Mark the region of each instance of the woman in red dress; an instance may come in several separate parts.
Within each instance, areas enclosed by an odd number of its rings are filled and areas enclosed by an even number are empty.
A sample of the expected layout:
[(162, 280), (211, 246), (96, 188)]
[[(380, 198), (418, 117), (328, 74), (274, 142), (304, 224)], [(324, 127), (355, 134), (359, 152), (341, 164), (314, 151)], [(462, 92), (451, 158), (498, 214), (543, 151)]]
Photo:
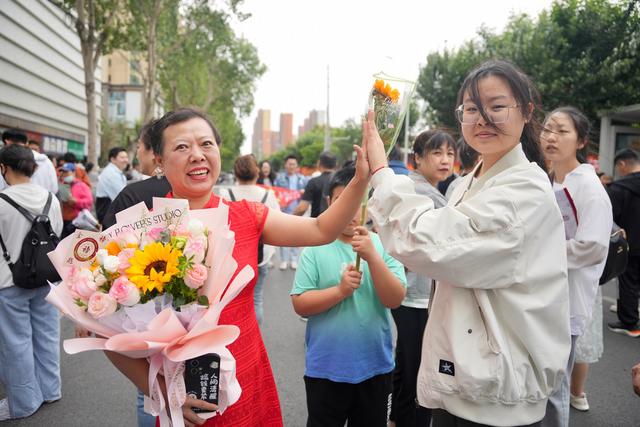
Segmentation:
[[(338, 201), (317, 218), (299, 217), (272, 210), (259, 203), (243, 201), (235, 202), (223, 202), (212, 192), (219, 175), (221, 164), (219, 148), (220, 136), (210, 120), (201, 112), (191, 109), (181, 109), (167, 113), (154, 124), (149, 132), (158, 165), (163, 169), (173, 191), (166, 196), (187, 199), (191, 209), (197, 209), (217, 207), (219, 203), (229, 203), (229, 223), (236, 240), (233, 255), (238, 264), (238, 271), (249, 263), (256, 273), (254, 278), (231, 303), (226, 306), (221, 315), (220, 324), (232, 324), (240, 327), (240, 337), (228, 347), (236, 360), (236, 375), (242, 389), (241, 398), (222, 414), (205, 421), (192, 411), (193, 406), (215, 411), (215, 405), (187, 397), (183, 410), (185, 424), (189, 427), (194, 425), (247, 427), (262, 426), (283, 426), (276, 386), (254, 311), (253, 292), (257, 275), (257, 248), (260, 238), (266, 244), (277, 246), (311, 246), (325, 244), (334, 240), (358, 210), (367, 185), (368, 170), (362, 149), (354, 146), (358, 156), (357, 173)], [(148, 362), (144, 359), (131, 359), (121, 355), (107, 352), (108, 358), (141, 390), (148, 394)]]

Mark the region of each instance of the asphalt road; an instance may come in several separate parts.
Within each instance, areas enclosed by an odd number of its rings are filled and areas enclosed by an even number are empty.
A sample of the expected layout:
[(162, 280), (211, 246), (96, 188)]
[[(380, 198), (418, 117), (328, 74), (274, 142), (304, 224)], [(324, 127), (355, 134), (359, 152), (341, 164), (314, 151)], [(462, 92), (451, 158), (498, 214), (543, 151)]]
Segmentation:
[[(0, 423), (3, 426), (45, 426), (50, 427), (65, 426), (135, 426), (135, 389), (112, 366), (100, 352), (70, 356), (62, 353), (63, 398), (58, 402), (44, 406), (34, 415), (26, 419)], [(265, 321), (262, 329), (278, 388), (285, 425), (294, 427), (305, 426), (306, 410), (304, 384), (302, 379), (304, 370), (304, 335), (305, 325), (292, 310), (289, 296), (293, 275), (291, 271), (282, 272), (272, 268), (265, 285)], [(634, 395), (630, 383), (630, 368), (640, 361), (640, 339), (633, 339), (604, 330), (605, 353), (601, 361), (593, 365), (587, 386), (587, 390), (591, 411), (584, 413), (571, 410), (571, 427), (627, 426), (640, 426), (640, 398)], [(615, 320), (615, 314), (608, 311), (611, 300), (615, 297), (615, 288), (610, 285), (605, 287), (604, 322)], [(63, 339), (72, 336), (72, 325), (63, 319)], [(0, 398), (5, 396), (0, 385)]]

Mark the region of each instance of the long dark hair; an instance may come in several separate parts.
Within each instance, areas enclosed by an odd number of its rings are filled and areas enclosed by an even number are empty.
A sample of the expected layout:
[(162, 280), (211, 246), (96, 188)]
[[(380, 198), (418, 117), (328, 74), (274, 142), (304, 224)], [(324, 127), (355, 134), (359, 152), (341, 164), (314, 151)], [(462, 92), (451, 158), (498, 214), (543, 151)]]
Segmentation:
[(578, 138), (578, 140), (584, 142), (584, 146), (576, 152), (576, 157), (580, 163), (586, 163), (590, 139), (591, 129), (591, 124), (588, 118), (578, 108), (571, 106), (563, 106), (555, 109), (546, 116), (544, 124), (546, 125), (551, 116), (557, 113), (561, 113), (567, 115), (572, 122)]
[(495, 125), (485, 111), (479, 96), (478, 85), (479, 81), (490, 76), (502, 77), (509, 85), (523, 117), (528, 118), (524, 126), (520, 140), (523, 150), (529, 161), (537, 163), (546, 173), (546, 164), (539, 143), (539, 138), (542, 125), (534, 113), (528, 110), (530, 105), (534, 105), (534, 111), (540, 107), (540, 96), (532, 81), (528, 76), (512, 63), (502, 60), (491, 60), (482, 64), (468, 74), (463, 83), (458, 94), (458, 105), (462, 104), (465, 93), (468, 91), (471, 99), (479, 110), (482, 117), (488, 126), (501, 133), (501, 129)]

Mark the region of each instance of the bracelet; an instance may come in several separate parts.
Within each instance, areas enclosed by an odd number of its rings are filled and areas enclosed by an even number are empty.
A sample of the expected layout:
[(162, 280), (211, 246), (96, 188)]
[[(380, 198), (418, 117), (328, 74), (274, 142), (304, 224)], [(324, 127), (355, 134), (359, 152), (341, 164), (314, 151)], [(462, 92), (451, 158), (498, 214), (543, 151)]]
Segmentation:
[(383, 165), (379, 167), (374, 170), (371, 174), (371, 176), (372, 176), (379, 171), (384, 168), (388, 166), (387, 165)]

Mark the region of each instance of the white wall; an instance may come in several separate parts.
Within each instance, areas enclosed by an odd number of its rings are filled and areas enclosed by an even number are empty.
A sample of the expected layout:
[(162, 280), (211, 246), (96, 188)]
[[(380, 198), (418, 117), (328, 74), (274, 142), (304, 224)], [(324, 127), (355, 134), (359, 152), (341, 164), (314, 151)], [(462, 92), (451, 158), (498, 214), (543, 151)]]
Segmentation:
[[(50, 127), (54, 134), (56, 130), (81, 136), (86, 143), (87, 127), (83, 65), (79, 39), (68, 17), (55, 6), (45, 0), (0, 0), (0, 113), (19, 119)], [(100, 67), (96, 71), (96, 99), (97, 117), (101, 117), (100, 110), (102, 106), (101, 98)]]

